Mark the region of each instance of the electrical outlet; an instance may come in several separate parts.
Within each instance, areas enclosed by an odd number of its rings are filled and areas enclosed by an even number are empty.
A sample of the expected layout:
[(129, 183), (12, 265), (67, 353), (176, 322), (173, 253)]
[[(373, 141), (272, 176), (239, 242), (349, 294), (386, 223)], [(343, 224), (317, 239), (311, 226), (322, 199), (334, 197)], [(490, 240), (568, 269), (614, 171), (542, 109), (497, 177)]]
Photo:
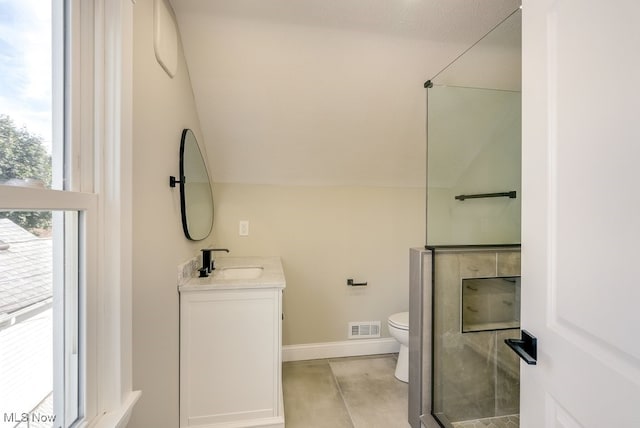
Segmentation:
[(249, 221), (245, 220), (241, 220), (239, 223), (239, 235), (242, 236), (248, 236), (249, 234)]

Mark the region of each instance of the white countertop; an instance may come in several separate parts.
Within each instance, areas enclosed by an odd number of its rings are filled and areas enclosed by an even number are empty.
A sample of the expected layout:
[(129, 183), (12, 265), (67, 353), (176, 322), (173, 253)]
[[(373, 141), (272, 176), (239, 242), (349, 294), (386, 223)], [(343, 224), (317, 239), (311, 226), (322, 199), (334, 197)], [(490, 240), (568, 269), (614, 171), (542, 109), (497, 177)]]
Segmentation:
[[(286, 283), (281, 261), (279, 257), (219, 257), (214, 259), (216, 268), (208, 277), (201, 278), (197, 277), (189, 279), (186, 283), (178, 287), (180, 293), (185, 292), (224, 289), (268, 288), (286, 288)], [(231, 279), (222, 277), (222, 273), (225, 268), (237, 268), (240, 267), (263, 267), (262, 275), (256, 278)]]

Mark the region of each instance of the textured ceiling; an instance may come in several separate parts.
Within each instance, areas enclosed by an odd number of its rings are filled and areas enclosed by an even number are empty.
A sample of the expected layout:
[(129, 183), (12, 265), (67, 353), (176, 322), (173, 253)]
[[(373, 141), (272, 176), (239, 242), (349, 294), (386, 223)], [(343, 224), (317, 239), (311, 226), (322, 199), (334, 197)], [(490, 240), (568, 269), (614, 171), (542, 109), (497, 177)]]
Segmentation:
[(214, 181), (275, 184), (332, 185), (423, 186), (425, 181), (425, 94), (422, 85), (516, 8), (520, 2), (508, 0), (171, 0), (176, 14)]
[(339, 29), (351, 31), (364, 31), (404, 37), (410, 37), (447, 42), (463, 42), (474, 41), (516, 8), (519, 2), (511, 0), (171, 0), (176, 12), (181, 16), (188, 14), (225, 16), (278, 23)]

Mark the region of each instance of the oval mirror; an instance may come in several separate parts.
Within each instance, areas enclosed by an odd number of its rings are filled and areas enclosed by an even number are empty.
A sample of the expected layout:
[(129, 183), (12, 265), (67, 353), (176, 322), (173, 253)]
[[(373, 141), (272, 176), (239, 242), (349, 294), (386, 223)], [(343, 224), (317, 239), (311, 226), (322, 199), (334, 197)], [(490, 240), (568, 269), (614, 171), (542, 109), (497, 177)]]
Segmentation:
[(206, 165), (194, 133), (189, 129), (184, 129), (181, 137), (180, 154), (180, 190), (182, 221), (184, 233), (188, 239), (196, 241), (205, 239), (210, 233), (213, 225), (214, 211), (212, 191)]

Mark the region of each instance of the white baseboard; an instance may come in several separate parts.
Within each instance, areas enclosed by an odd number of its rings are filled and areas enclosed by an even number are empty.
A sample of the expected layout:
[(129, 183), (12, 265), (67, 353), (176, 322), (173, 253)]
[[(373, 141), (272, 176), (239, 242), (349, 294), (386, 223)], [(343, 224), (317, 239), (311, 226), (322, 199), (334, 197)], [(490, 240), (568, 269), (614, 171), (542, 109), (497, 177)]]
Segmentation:
[(335, 342), (314, 343), (310, 344), (288, 345), (282, 347), (282, 357), (283, 361), (295, 361), (356, 356), (383, 354), (399, 352), (400, 345), (394, 338), (380, 338), (378, 339), (363, 339)]

